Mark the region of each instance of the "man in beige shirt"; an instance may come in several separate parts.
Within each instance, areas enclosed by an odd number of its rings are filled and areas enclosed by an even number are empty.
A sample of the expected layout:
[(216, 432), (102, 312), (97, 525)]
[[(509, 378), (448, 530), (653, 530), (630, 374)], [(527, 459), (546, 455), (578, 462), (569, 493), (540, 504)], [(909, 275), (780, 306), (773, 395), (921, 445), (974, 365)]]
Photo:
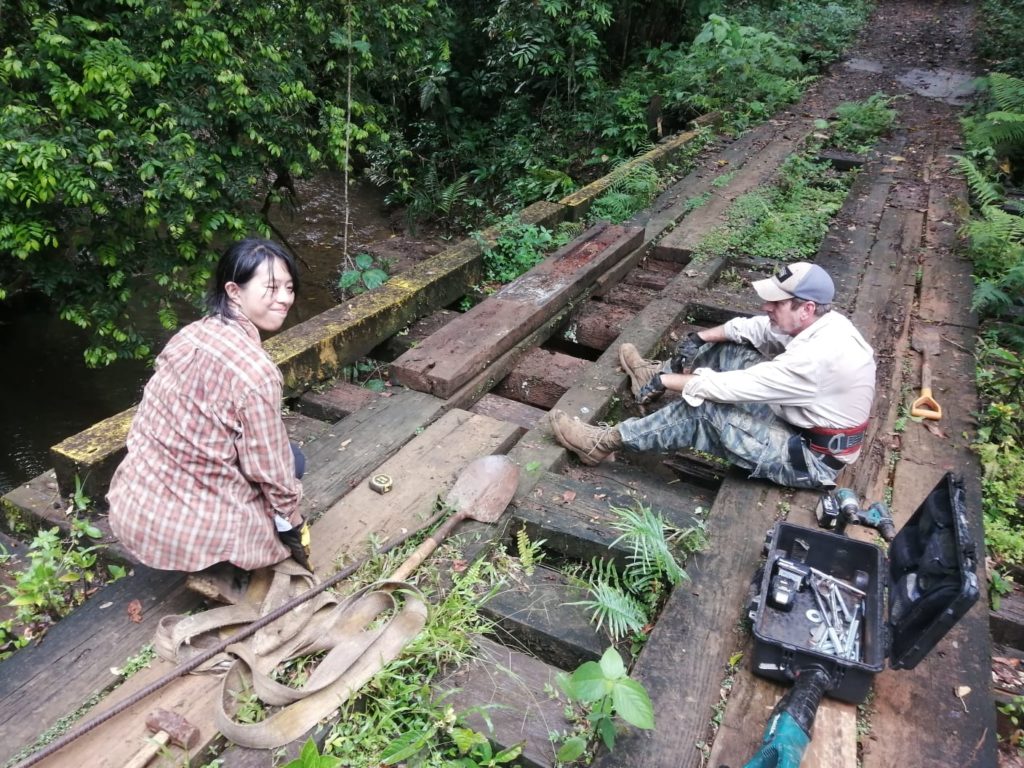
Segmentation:
[(681, 397), (646, 417), (629, 419), (614, 427), (590, 427), (557, 410), (549, 414), (554, 437), (588, 464), (596, 464), (619, 447), (632, 451), (671, 451), (686, 447), (713, 454), (749, 471), (752, 478), (762, 478), (785, 486), (815, 488), (832, 486), (839, 471), (858, 458), (875, 391), (875, 364), (872, 349), (848, 319), (831, 309), (835, 286), (827, 273), (819, 266), (799, 261), (770, 278), (752, 283), (763, 302), (764, 316), (733, 319), (722, 325), (692, 334), (678, 346), (675, 358), (664, 365), (643, 360), (631, 344), (622, 344), (619, 361), (630, 376), (633, 392), (640, 402), (647, 402), (665, 392), (679, 392)]

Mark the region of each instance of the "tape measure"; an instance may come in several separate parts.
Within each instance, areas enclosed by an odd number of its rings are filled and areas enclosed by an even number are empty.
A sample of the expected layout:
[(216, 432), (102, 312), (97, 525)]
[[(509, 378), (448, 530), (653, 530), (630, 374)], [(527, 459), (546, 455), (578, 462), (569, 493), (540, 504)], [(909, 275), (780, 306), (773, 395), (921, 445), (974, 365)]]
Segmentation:
[(369, 487), (376, 492), (382, 494), (389, 492), (392, 488), (393, 484), (392, 478), (386, 474), (378, 474), (371, 477), (369, 481)]

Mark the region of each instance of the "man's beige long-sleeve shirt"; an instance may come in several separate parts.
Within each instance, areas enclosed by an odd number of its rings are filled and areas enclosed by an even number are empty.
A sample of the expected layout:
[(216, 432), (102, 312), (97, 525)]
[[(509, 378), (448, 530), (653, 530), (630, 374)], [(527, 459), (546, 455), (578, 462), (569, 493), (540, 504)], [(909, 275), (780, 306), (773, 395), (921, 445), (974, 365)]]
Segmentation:
[(733, 319), (724, 324), (725, 332), (730, 341), (737, 343), (749, 342), (766, 356), (765, 361), (743, 370), (718, 372), (702, 368), (693, 371), (695, 375), (684, 388), (682, 395), (690, 405), (697, 406), (705, 399), (725, 403), (752, 402), (769, 404), (780, 417), (797, 427), (850, 428), (865, 423), (869, 417), (875, 393), (875, 363), (872, 349), (849, 320), (832, 310), (821, 317), (809, 327), (794, 337), (772, 331), (767, 316)]

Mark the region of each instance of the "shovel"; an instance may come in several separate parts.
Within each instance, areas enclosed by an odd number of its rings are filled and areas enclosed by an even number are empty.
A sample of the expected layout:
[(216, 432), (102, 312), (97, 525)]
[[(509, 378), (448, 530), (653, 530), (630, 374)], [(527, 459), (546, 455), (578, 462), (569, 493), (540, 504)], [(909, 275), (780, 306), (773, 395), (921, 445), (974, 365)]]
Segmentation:
[(389, 577), (391, 581), (404, 581), (437, 547), (463, 520), (470, 519), (484, 523), (496, 523), (510, 502), (518, 485), (519, 474), (518, 467), (505, 455), (490, 455), (474, 460), (465, 468), (449, 492), (444, 502), (444, 507), (455, 511), (447, 521), (433, 534), (419, 545), (409, 558)]
[[(420, 527), (389, 541), (378, 550), (377, 554), (384, 554), (434, 525), (448, 513), (449, 519), (409, 557), (391, 577), (392, 582), (404, 580), (438, 545), (461, 522), (467, 519), (490, 523), (498, 520), (513, 497), (518, 483), (519, 469), (507, 456), (491, 455), (474, 460), (461, 473), (447, 495), (443, 509)], [(72, 742), (138, 703), (175, 680), (197, 669), (233, 644), (246, 639), (282, 616), (350, 576), (367, 562), (370, 556), (366, 556), (346, 567), (315, 587), (297, 596), (182, 664), (91, 720), (82, 722), (18, 764), (15, 768), (28, 768), (60, 750)]]
[(911, 344), (914, 349), (922, 354), (921, 392), (919, 397), (911, 404), (911, 416), (931, 420), (939, 420), (942, 416), (942, 406), (932, 397), (932, 380), (929, 356), (939, 354), (939, 339), (927, 329), (915, 326), (912, 336)]

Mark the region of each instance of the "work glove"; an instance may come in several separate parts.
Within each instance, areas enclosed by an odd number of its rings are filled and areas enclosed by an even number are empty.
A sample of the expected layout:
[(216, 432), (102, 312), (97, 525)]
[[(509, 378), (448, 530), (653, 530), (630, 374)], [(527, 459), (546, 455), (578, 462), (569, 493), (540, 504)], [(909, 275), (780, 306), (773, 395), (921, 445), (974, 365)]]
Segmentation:
[(690, 368), (693, 360), (696, 356), (700, 349), (705, 343), (696, 332), (691, 332), (678, 342), (670, 359), (670, 369), (672, 373), (684, 373)]
[(279, 540), (290, 550), (291, 557), (301, 566), (310, 572), (314, 571), (310, 562), (310, 531), (308, 522), (304, 521), (299, 525), (284, 531), (278, 531)]
[(644, 385), (643, 385), (637, 394), (636, 401), (638, 405), (646, 405), (661, 397), (666, 390), (661, 378), (661, 374), (657, 373)]

